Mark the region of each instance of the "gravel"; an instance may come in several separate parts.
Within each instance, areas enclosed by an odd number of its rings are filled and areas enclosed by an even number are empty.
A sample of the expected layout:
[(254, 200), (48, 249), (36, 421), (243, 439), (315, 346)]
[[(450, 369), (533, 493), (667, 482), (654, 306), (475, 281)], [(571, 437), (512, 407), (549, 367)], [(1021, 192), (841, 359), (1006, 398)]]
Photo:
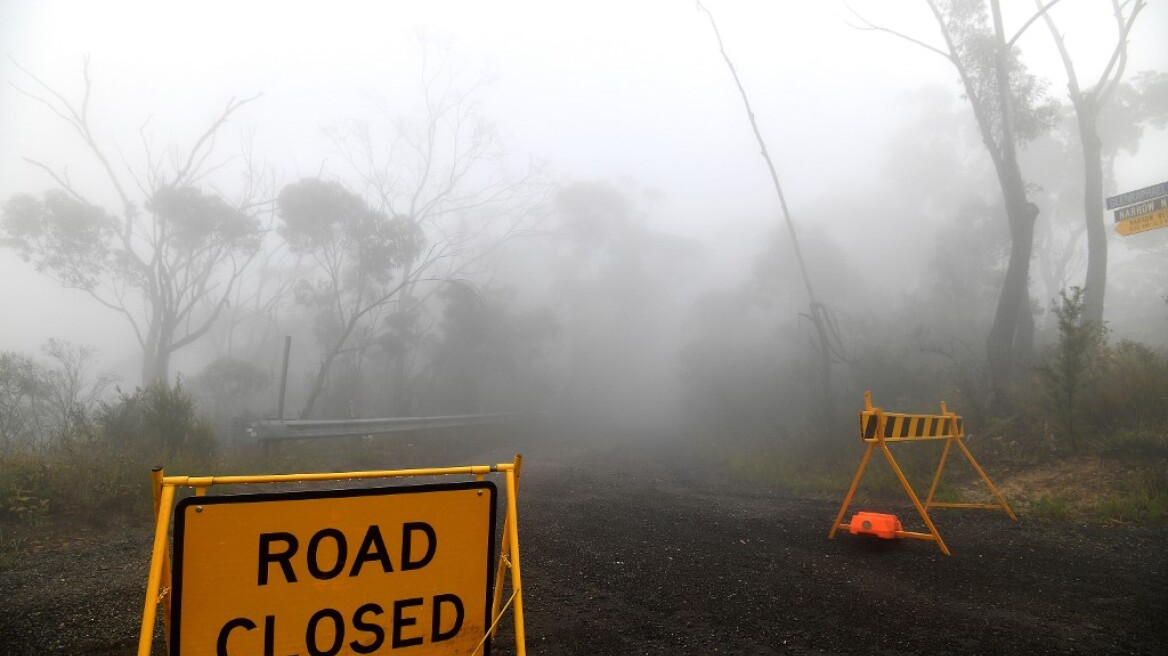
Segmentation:
[[(999, 512), (937, 509), (933, 518), (954, 555), (946, 557), (930, 542), (827, 535), (839, 503), (794, 498), (776, 490), (737, 484), (714, 476), (666, 442), (643, 444), (535, 442), (526, 444), (519, 513), (528, 653), (556, 656), (588, 655), (849, 653), (862, 654), (969, 653), (1165, 654), (1168, 644), (1168, 527), (1011, 520)], [(0, 574), (0, 654), (133, 654), (136, 650), (153, 528), (145, 519), (113, 520), (98, 528), (91, 521), (79, 526), (55, 520), (40, 526), (0, 526), (10, 556)], [(480, 444), (463, 449), (446, 442), (438, 457), (420, 446), (402, 445), (396, 454), (400, 466), (509, 462), (505, 443)], [(509, 615), (491, 649), (494, 654), (515, 654)], [(920, 526), (908, 505), (869, 509), (898, 514), (909, 530)], [(154, 653), (165, 653), (159, 637)]]

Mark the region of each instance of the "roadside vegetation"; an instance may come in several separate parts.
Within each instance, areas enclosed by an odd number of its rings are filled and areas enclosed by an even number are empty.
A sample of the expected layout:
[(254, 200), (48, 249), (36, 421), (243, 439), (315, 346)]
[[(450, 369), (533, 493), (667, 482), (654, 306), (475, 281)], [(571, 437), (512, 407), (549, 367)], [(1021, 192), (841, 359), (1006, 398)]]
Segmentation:
[[(1109, 342), (1107, 331), (1082, 320), (1083, 294), (1072, 288), (1055, 299), (1050, 310), (1057, 319), (1057, 336), (1037, 357), (1028, 374), (1015, 382), (1001, 405), (1010, 411), (999, 415), (981, 411), (976, 376), (956, 376), (928, 365), (935, 354), (928, 349), (903, 354), (909, 366), (886, 367), (887, 374), (873, 383), (874, 404), (892, 412), (935, 412), (941, 399), (966, 419), (967, 445), (1016, 511), (1047, 519), (1134, 522), (1168, 520), (1168, 351), (1128, 340)], [(808, 496), (842, 500), (864, 450), (854, 415), (862, 406), (862, 392), (856, 390), (851, 412), (841, 412), (836, 429), (774, 432), (757, 428), (708, 451), (734, 475)], [(926, 494), (941, 456), (942, 441), (889, 445), (918, 494)], [(946, 464), (937, 495), (938, 500), (983, 500), (991, 497), (966, 460), (954, 451)], [(858, 492), (857, 501), (909, 503), (885, 458), (875, 451)], [(906, 394), (903, 390), (927, 390), (926, 394)]]

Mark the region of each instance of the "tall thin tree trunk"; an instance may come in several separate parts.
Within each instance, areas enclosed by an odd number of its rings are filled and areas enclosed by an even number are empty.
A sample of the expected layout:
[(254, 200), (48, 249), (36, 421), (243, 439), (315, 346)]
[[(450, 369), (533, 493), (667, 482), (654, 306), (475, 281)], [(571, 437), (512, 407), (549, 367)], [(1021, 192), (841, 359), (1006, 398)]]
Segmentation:
[(995, 399), (1001, 399), (1005, 388), (1014, 377), (1019, 351), (1028, 352), (1032, 345), (1019, 343), (1019, 321), (1024, 304), (1028, 311), (1030, 261), (1033, 249), (1034, 229), (1039, 208), (1028, 200), (1017, 158), (1013, 97), (1009, 82), (1008, 53), (998, 0), (990, 0), (996, 44), (995, 63), (1001, 131), (999, 138), (1000, 157), (995, 158), (995, 167), (1003, 193), (1011, 237), (1011, 251), (1004, 282), (987, 342), (987, 358)]
[(1102, 144), (1096, 128), (1097, 109), (1089, 97), (1076, 103), (1076, 113), (1083, 152), (1084, 170), (1084, 212), (1088, 250), (1087, 272), (1084, 287), (1084, 306), (1083, 321), (1102, 327), (1103, 322), (1107, 272), (1108, 250), (1104, 210), (1102, 152)]
[(835, 418), (833, 393), (831, 383), (832, 348), (826, 324), (826, 309), (815, 296), (798, 237), (777, 172), (759, 128), (749, 99), (735, 67), (726, 51), (715, 20), (711, 12), (699, 1), (698, 6), (708, 17), (717, 39), (720, 51), (740, 93), (751, 126), (760, 150), (760, 154), (766, 163), (777, 195), (799, 268), (808, 295), (809, 317), (814, 326), (818, 341), (819, 386), (818, 395), (820, 420), (822, 429), (830, 431)]
[[(1084, 290), (1084, 309), (1081, 321), (1099, 326), (1103, 325), (1107, 270), (1108, 249), (1103, 200), (1103, 174), (1102, 146), (1097, 127), (1100, 110), (1109, 100), (1115, 87), (1123, 76), (1127, 61), (1127, 39), (1136, 19), (1146, 4), (1143, 0), (1131, 3), (1112, 0), (1112, 6), (1117, 28), (1118, 38), (1107, 65), (1096, 84), (1084, 90), (1080, 85), (1077, 73), (1064, 39), (1049, 14), (1044, 13), (1043, 18), (1053, 39), (1068, 76), (1069, 95), (1074, 106), (1081, 144), (1084, 164), (1084, 216), (1088, 247), (1088, 262)], [(1122, 10), (1130, 6), (1130, 12), (1125, 16)], [(1042, 0), (1035, 0), (1036, 7)]]
[[(1007, 192), (1006, 210), (1011, 234), (1011, 251), (1004, 281), (987, 341), (987, 360), (995, 396), (999, 395), (1013, 378), (1020, 353), (1031, 351), (1032, 345), (1019, 340), (1019, 325), (1023, 311), (1029, 312), (1029, 267), (1033, 248), (1034, 228), (1038, 213), (1038, 207), (1027, 200), (1024, 192), (1020, 173), (1015, 164), (1008, 185), (1018, 191)], [(1008, 188), (1003, 180), (1003, 188)]]
[[(405, 329), (402, 325), (403, 332), (400, 350), (392, 360), (390, 371), (390, 387), (391, 393), (390, 406), (394, 416), (406, 416), (410, 408), (410, 401), (408, 392), (409, 380), (407, 362), (410, 351)], [(412, 293), (413, 283), (409, 282), (401, 288), (398, 299), (399, 312), (407, 313), (413, 310), (414, 298)], [(411, 259), (404, 264), (402, 268), (403, 279), (409, 281), (413, 273), (414, 261)], [(402, 315), (408, 317), (408, 313)]]

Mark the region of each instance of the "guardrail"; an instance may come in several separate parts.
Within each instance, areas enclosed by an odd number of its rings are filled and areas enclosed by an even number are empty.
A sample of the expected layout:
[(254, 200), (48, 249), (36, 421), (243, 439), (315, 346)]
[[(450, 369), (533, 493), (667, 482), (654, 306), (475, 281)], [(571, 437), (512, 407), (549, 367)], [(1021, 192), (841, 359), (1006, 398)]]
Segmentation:
[(384, 418), (333, 420), (288, 420), (266, 419), (252, 421), (246, 430), (249, 437), (264, 442), (305, 439), (344, 437), (357, 437), (411, 431), (461, 427), (502, 422), (520, 417), (517, 413), (495, 413), (490, 414), (456, 415), (428, 417)]

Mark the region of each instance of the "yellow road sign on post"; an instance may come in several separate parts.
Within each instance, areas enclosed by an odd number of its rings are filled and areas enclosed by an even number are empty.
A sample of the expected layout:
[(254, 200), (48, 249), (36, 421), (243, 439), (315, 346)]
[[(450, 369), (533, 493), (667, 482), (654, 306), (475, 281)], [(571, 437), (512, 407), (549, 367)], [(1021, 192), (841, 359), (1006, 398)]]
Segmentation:
[(1144, 214), (1136, 215), (1116, 223), (1116, 231), (1123, 236), (1127, 236), (1134, 234), (1168, 226), (1168, 209), (1161, 209)]
[(496, 489), (492, 482), (471, 482), (458, 484), (187, 498), (178, 504), (175, 517), (171, 654), (369, 654), (389, 652), (407, 654), (471, 654), (488, 630)]

